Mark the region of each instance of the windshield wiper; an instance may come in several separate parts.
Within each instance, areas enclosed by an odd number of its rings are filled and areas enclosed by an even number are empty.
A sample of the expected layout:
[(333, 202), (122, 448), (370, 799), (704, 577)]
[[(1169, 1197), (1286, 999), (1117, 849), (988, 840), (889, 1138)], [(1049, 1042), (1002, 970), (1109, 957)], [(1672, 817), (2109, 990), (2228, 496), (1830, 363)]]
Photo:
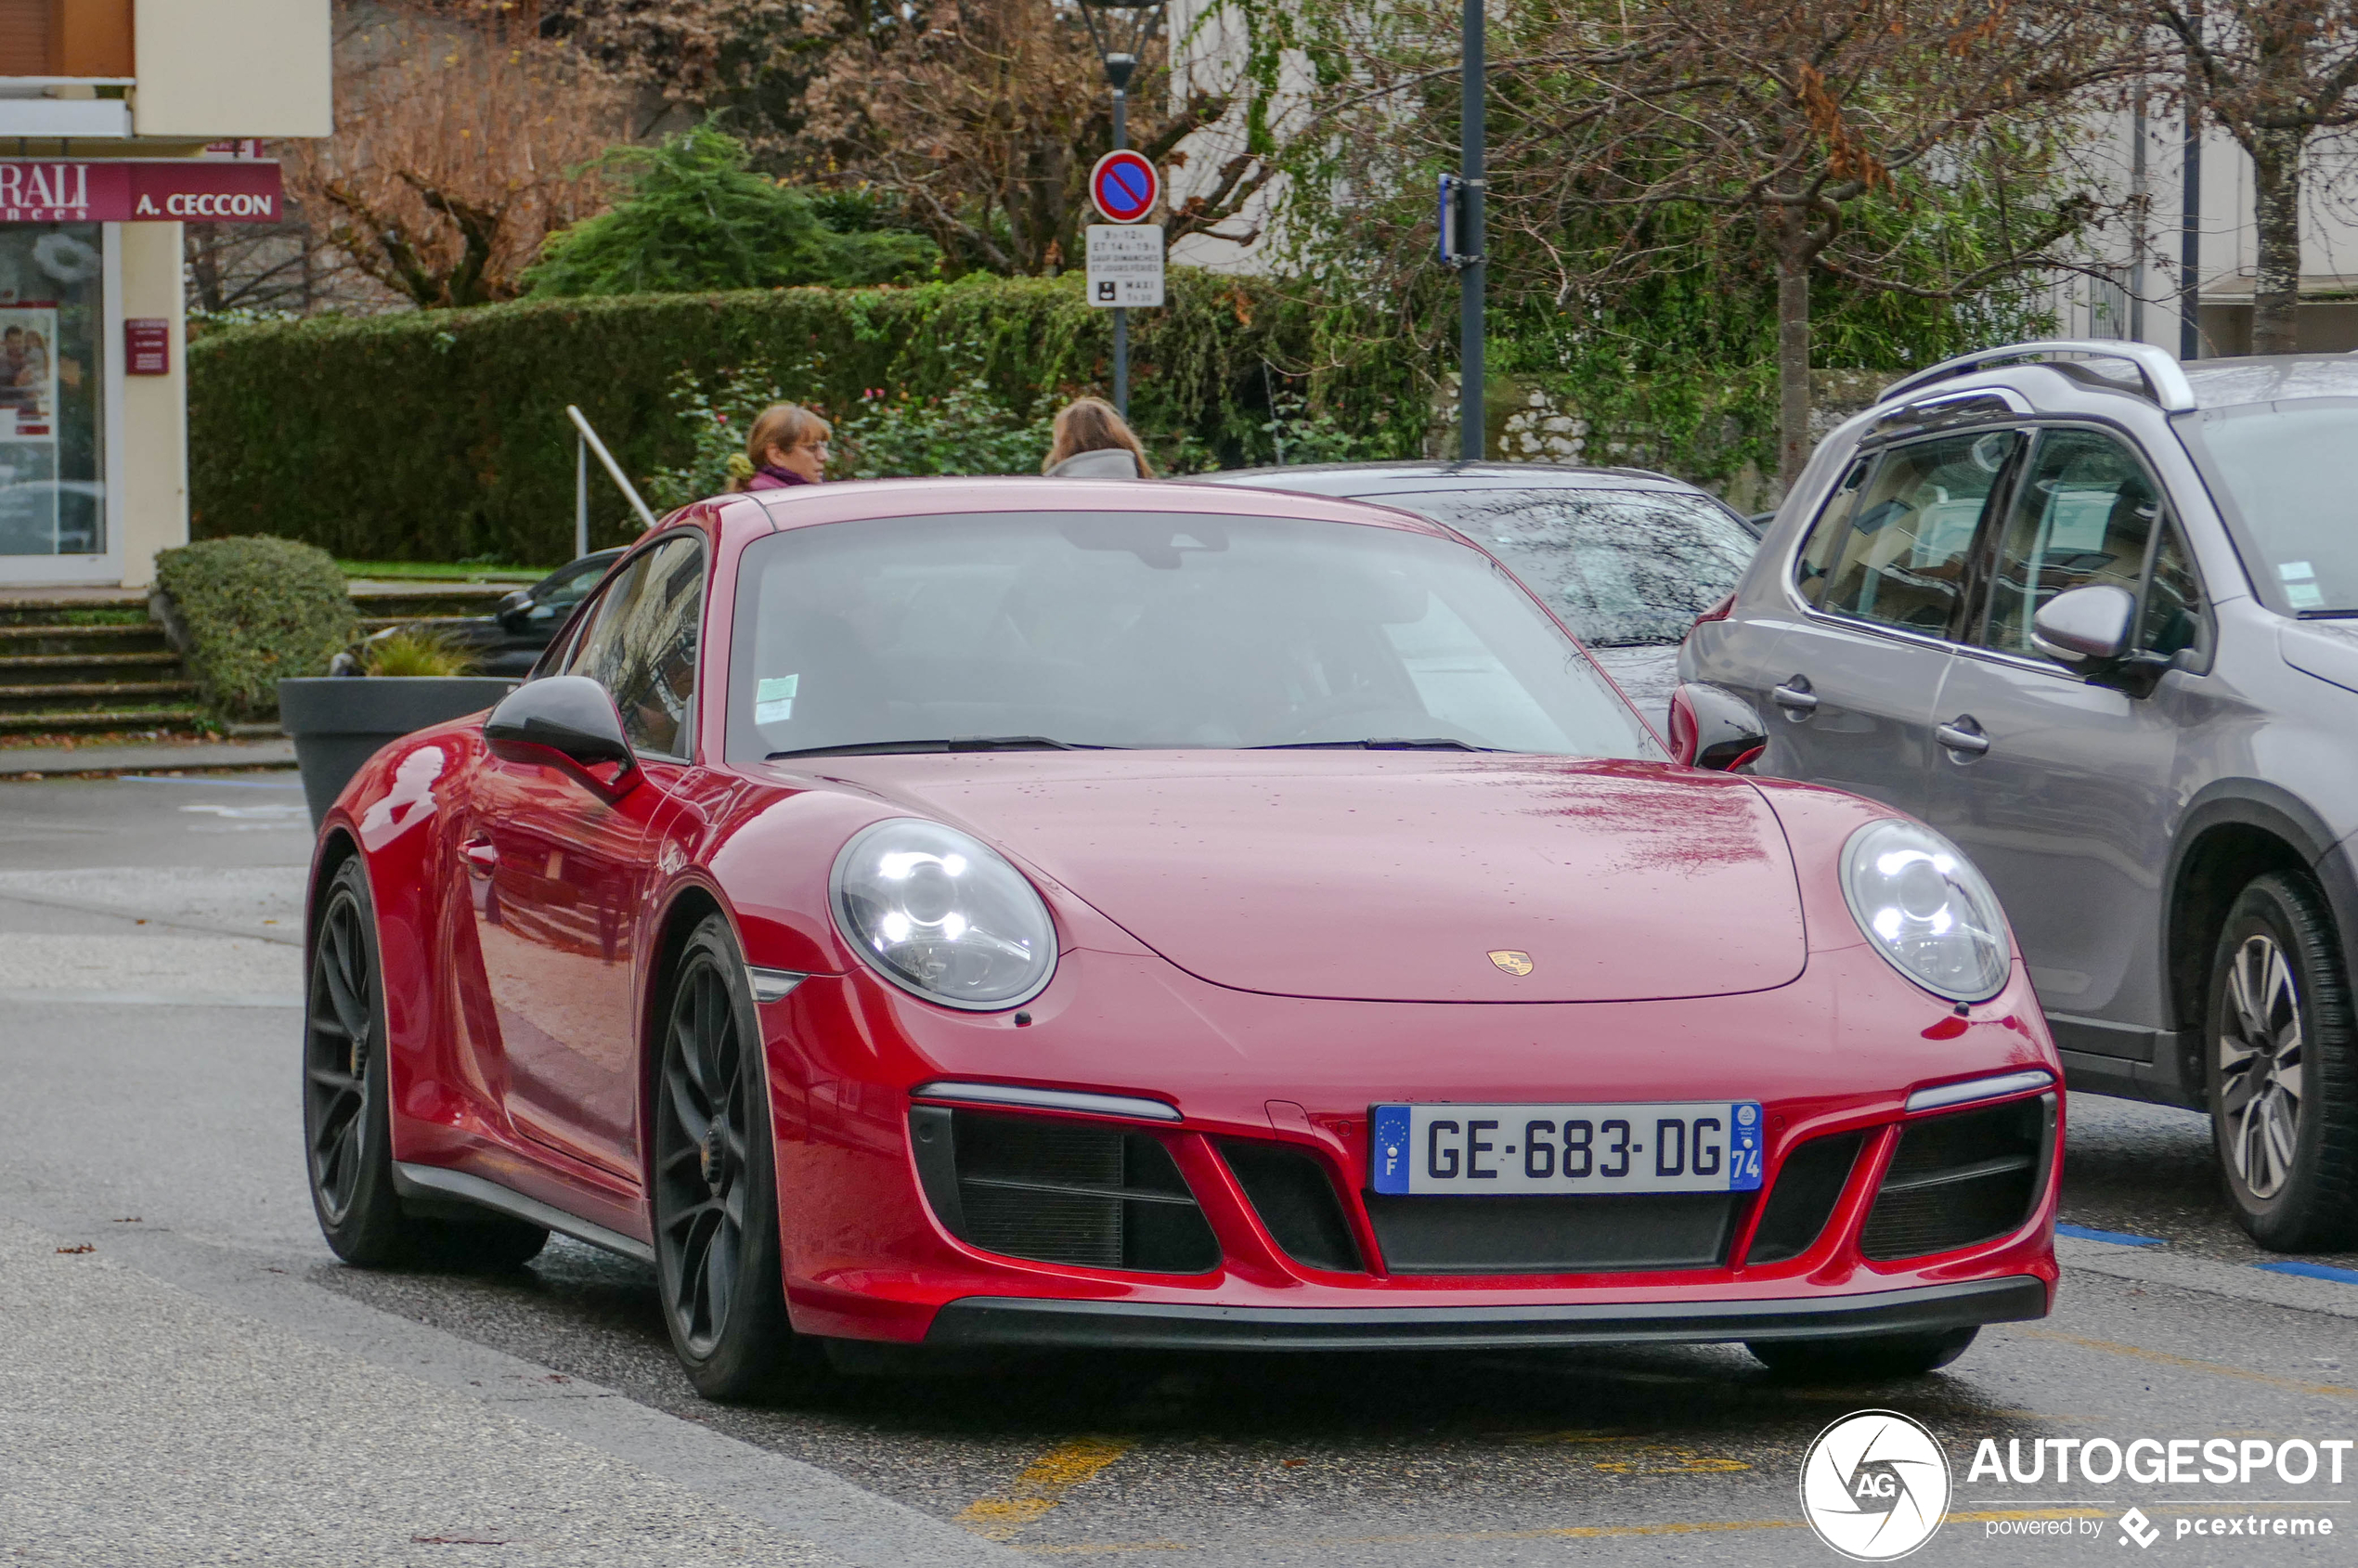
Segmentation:
[(1459, 750), (1472, 752), (1495, 752), (1503, 748), (1485, 746), (1452, 738), (1372, 738), (1358, 740), (1292, 743), (1247, 748), (1253, 749)]
[(862, 742), (779, 751), (768, 754), (766, 760), (847, 755), (926, 754), (996, 751), (1123, 749), (1120, 747), (1069, 743), (1039, 735), (1011, 735), (1004, 736), (965, 736), (937, 739)]

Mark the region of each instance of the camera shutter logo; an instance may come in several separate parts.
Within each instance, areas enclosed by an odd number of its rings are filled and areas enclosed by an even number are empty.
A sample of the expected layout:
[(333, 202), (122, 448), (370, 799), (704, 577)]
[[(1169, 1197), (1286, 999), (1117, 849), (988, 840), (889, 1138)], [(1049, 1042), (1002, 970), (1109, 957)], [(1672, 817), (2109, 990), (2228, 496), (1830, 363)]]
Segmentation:
[(1815, 1534), (1833, 1550), (1855, 1561), (1879, 1562), (1905, 1557), (1930, 1538), (1941, 1523), (1951, 1496), (1951, 1476), (1944, 1451), (1927, 1429), (1906, 1416), (1882, 1409), (1855, 1413), (1830, 1425), (1816, 1437), (1804, 1460), (1799, 1490), (1804, 1512)]

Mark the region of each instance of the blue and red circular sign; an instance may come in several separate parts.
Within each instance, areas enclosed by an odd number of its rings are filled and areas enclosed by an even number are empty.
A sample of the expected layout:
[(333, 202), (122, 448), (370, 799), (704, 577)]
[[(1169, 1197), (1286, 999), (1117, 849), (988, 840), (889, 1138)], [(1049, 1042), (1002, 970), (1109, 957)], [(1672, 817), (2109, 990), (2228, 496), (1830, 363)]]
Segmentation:
[(1136, 151), (1124, 149), (1108, 153), (1095, 164), (1088, 183), (1093, 202), (1109, 222), (1126, 225), (1140, 222), (1153, 210), (1159, 198), (1159, 175), (1150, 161)]

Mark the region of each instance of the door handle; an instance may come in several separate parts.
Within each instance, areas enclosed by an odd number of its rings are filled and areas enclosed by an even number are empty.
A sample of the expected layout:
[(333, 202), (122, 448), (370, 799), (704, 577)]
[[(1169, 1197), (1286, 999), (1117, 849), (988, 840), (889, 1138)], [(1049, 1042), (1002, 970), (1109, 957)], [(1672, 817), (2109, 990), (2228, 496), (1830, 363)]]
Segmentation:
[(1797, 720), (1806, 718), (1819, 706), (1820, 701), (1807, 677), (1797, 673), (1786, 682), (1773, 688), (1770, 693), (1774, 702), (1786, 712), (1788, 718)]
[(1971, 715), (1962, 715), (1950, 722), (1936, 727), (1935, 735), (1939, 744), (1953, 754), (1961, 754), (1964, 757), (1977, 757), (1988, 752), (1990, 745), (1989, 739)]
[(498, 850), (487, 836), (475, 836), (462, 844), (460, 852), (473, 867), (486, 871), (497, 868), (499, 858)]

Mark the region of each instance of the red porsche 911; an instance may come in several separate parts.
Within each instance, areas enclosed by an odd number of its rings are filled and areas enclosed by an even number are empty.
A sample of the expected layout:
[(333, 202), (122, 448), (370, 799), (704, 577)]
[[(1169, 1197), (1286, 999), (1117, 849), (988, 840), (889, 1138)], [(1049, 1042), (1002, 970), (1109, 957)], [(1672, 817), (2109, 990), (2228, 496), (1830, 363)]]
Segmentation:
[[(1424, 518), (1345, 500), (1173, 483), (899, 481), (721, 498), (677, 512), (631, 550), (503, 704), (388, 745), (346, 787), (318, 836), (310, 904), (304, 1129), (319, 1223), (350, 1263), (524, 1261), (554, 1231), (651, 1263), (677, 1354), (703, 1393), (732, 1399), (776, 1385), (792, 1344), (1316, 1350), (1741, 1341), (1770, 1367), (1924, 1371), (1958, 1355), (1981, 1326), (2049, 1310), (2059, 1131), (2058, 1061), (1993, 895), (1953, 846), (1890, 809), (1830, 791), (1679, 764), (1535, 597), (1479, 548)], [(1732, 760), (1727, 719), (1687, 711), (1685, 747)]]

